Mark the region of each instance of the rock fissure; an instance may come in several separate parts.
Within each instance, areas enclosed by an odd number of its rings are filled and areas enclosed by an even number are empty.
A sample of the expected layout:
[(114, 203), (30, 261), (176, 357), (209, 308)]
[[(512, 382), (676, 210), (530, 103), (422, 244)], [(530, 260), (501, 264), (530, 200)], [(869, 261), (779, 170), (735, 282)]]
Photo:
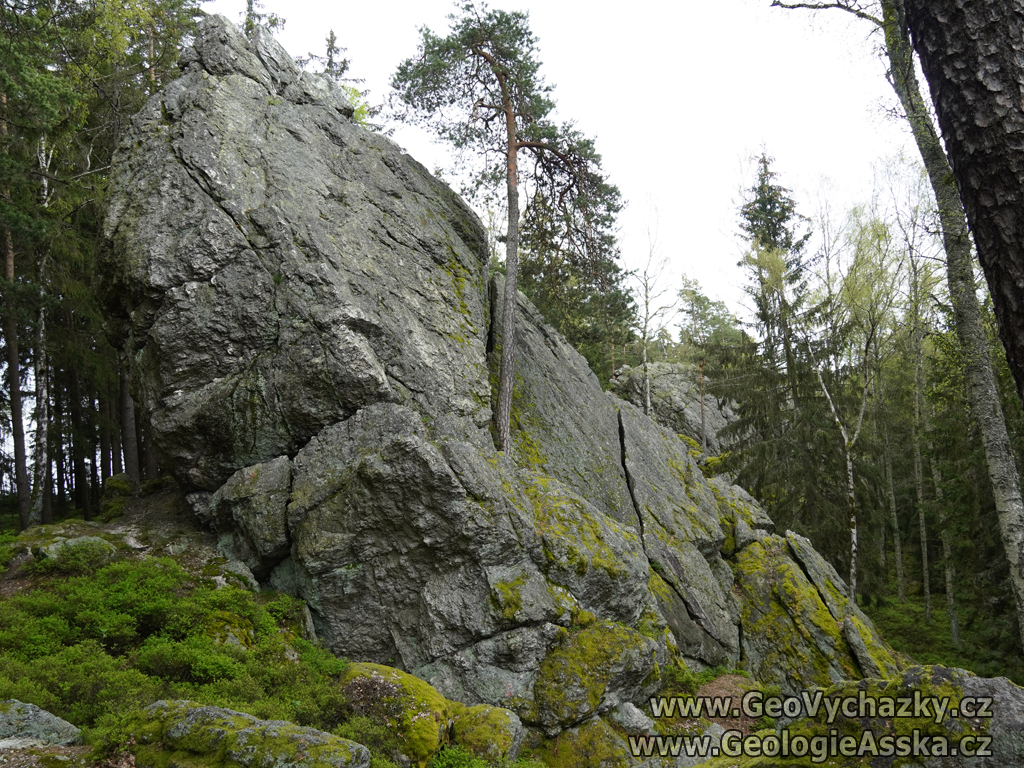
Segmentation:
[(627, 463), (626, 457), (627, 453), (625, 431), (621, 412), (616, 409), (618, 433), (620, 444), (620, 460), (630, 498), (636, 516), (641, 545), (644, 550), (645, 556), (650, 560), (647, 554), (643, 516), (643, 512), (638, 502), (634, 485)]

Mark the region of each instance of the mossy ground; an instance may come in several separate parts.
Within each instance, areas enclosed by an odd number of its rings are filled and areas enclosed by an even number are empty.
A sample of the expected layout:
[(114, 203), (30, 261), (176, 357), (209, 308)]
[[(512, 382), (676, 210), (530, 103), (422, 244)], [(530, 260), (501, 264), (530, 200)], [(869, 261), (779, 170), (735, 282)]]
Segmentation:
[[(140, 711), (154, 701), (182, 699), (315, 728), (364, 744), (371, 750), (371, 768), (395, 768), (394, 755), (409, 748), (381, 718), (363, 714), (347, 699), (343, 683), (345, 673), (359, 667), (337, 658), (318, 645), (303, 640), (301, 602), (287, 596), (247, 590), (238, 582), (219, 587), (213, 577), (222, 573), (217, 557), (201, 559), (188, 543), (196, 533), (179, 513), (181, 500), (169, 490), (149, 497), (128, 497), (126, 516), (110, 527), (73, 519), (15, 534), (0, 534), (0, 700), (11, 698), (37, 705), (83, 729), (88, 746), (24, 753), (25, 765), (128, 765), (125, 749)], [(465, 715), (470, 709), (445, 699), (424, 682), (386, 667), (378, 668), (405, 678), (413, 704), (398, 711), (418, 740), (417, 763), (435, 768), (488, 768), (497, 764), (480, 758), (471, 750), (449, 750), (448, 739), (437, 740), (439, 729), (416, 714), (437, 709)], [(85, 557), (69, 559), (60, 570), (39, 568), (27, 551), (58, 536), (69, 537), (97, 535), (118, 547), (112, 563)], [(116, 526), (129, 526), (156, 551), (170, 544), (177, 557), (146, 556), (126, 545)], [(211, 762), (181, 749), (173, 753), (175, 764), (209, 768)], [(142, 760), (154, 765), (167, 763), (171, 753), (158, 756), (152, 748)], [(518, 768), (540, 768), (523, 759)], [(482, 738), (478, 728), (469, 741)], [(463, 752), (478, 762), (462, 760)]]

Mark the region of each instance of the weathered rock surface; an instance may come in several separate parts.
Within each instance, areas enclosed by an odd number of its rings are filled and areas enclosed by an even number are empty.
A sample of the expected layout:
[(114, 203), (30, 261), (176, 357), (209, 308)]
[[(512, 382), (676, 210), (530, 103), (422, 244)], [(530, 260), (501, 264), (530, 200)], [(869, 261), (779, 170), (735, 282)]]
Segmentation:
[(391, 142), (350, 122), (351, 107), (338, 87), (327, 79), (301, 72), (280, 45), (261, 29), (251, 45), (224, 17), (210, 17), (181, 59), (186, 71), (138, 114), (115, 171), (107, 234), (114, 246), (106, 269), (110, 310), (116, 331), (132, 358), (132, 383), (151, 420), (165, 457), (178, 477), (213, 492), (238, 469), (293, 453), (322, 429), (375, 402), (404, 402), (428, 412), (466, 415), (483, 425), (489, 416), (484, 350), (487, 325), (481, 264), (487, 259), (486, 239), (476, 217), (461, 200)]
[(11, 699), (0, 702), (0, 749), (51, 746), (66, 746), (81, 743), (82, 735), (80, 729), (60, 718), (36, 706)]
[(414, 765), (423, 765), (447, 744), (454, 743), (481, 757), (502, 765), (514, 763), (526, 735), (521, 720), (511, 711), (500, 707), (482, 706), (468, 707), (458, 702), (448, 700), (429, 685), (416, 677), (386, 666), (360, 663), (350, 665), (341, 682), (348, 704), (361, 714), (378, 716), (389, 720), (403, 745), (402, 756)]
[[(1024, 689), (1004, 678), (980, 678), (965, 670), (936, 666), (910, 666), (889, 680), (872, 679), (839, 683), (824, 691), (824, 697), (852, 699), (858, 703), (854, 718), (840, 711), (834, 721), (827, 722), (823, 706), (817, 716), (798, 720), (788, 726), (791, 736), (801, 735), (810, 738), (836, 733), (853, 736), (861, 746), (871, 739), (880, 753), (874, 756), (870, 747), (864, 750), (862, 759), (832, 757), (836, 764), (886, 768), (894, 764), (893, 755), (885, 755), (884, 737), (897, 739), (892, 748), (903, 750), (899, 754), (913, 754), (913, 764), (928, 768), (1016, 768), (1024, 763)], [(736, 760), (721, 758), (710, 765), (728, 765)], [(903, 701), (910, 701), (911, 707), (903, 707)], [(904, 715), (894, 715), (902, 709)]]
[[(656, 421), (678, 434), (682, 434), (701, 443), (701, 401), (699, 373), (695, 366), (676, 363), (654, 362), (648, 364), (651, 392), (651, 404)], [(707, 437), (708, 454), (717, 455), (728, 448), (728, 438), (718, 436), (724, 428), (736, 421), (736, 414), (732, 405), (721, 403), (713, 396), (704, 392), (704, 427)], [(643, 368), (623, 366), (611, 381), (612, 389), (617, 395), (642, 409), (644, 405)]]
[(153, 765), (177, 764), (263, 768), (270, 765), (279, 768), (370, 768), (370, 753), (364, 746), (322, 731), (285, 722), (260, 720), (247, 714), (187, 701), (158, 701), (145, 709), (134, 724), (136, 764), (143, 768)]
[[(770, 519), (741, 490), (706, 482), (682, 441), (626, 402), (604, 394), (585, 361), (519, 296), (512, 449), (507, 455), (495, 451), (489, 431), (492, 365), (500, 348), (500, 276), (488, 285), (486, 239), (478, 220), (453, 193), (387, 140), (351, 123), (345, 98), (330, 82), (297, 70), (271, 37), (259, 33), (250, 43), (221, 17), (209, 17), (182, 58), (184, 75), (151, 99), (124, 139), (113, 174), (106, 275), (114, 336), (127, 352), (134, 391), (151, 420), (154, 436), (197, 511), (261, 580), (305, 598), (318, 636), (341, 656), (400, 667), (426, 681), (450, 701), (509, 710), (525, 726), (583, 744), (613, 737), (605, 718), (646, 703), (667, 663), (742, 665), (785, 687), (831, 681), (870, 670), (893, 672), (888, 650), (848, 599), (846, 588), (801, 542), (775, 537)], [(794, 627), (781, 641), (757, 629), (780, 615)]]

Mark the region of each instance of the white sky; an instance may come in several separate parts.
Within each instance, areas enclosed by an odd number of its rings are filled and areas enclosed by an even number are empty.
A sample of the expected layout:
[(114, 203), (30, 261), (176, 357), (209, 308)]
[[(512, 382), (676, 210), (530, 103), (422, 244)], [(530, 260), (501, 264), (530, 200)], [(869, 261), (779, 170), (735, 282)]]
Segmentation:
[[(909, 133), (888, 113), (895, 104), (869, 25), (840, 12), (813, 13), (769, 8), (771, 0), (637, 0), (604, 12), (578, 0), (492, 0), (491, 7), (529, 12), (545, 80), (554, 86), (558, 120), (573, 120), (586, 135), (595, 136), (605, 171), (629, 205), (620, 216), (622, 254), (626, 267), (643, 267), (648, 255), (647, 225), (656, 228), (659, 253), (669, 264), (661, 284), (675, 292), (681, 271), (699, 280), (707, 293), (742, 314), (744, 274), (736, 265), (744, 249), (737, 225), (742, 192), (754, 183), (754, 160), (764, 145), (783, 184), (792, 190), (800, 213), (812, 217), (823, 176), (834, 184), (833, 209), (840, 212), (870, 197), (874, 164), (909, 145)], [(455, 5), (449, 0), (387, 0), (378, 4), (265, 0), (263, 10), (286, 18), (286, 27), (276, 35), (291, 55), (323, 54), (327, 32), (332, 28), (351, 63), (349, 76), (364, 79), (372, 103), (381, 103), (389, 93), (388, 80), (400, 61), (416, 54), (421, 24), (442, 35)], [(448, 165), (450, 152), (418, 129), (400, 127), (393, 138), (428, 168)], [(245, 0), (211, 0), (201, 7), (238, 22)]]

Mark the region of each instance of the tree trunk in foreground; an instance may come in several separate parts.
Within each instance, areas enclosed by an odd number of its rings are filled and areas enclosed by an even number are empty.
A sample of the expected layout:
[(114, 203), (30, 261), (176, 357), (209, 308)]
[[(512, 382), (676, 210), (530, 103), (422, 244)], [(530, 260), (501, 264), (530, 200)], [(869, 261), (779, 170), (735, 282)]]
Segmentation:
[[(989, 10), (1011, 3), (980, 0), (906, 0), (906, 20), (901, 0), (884, 0), (886, 42), (891, 64), (891, 81), (904, 108), (937, 200), (947, 263), (947, 277), (955, 315), (957, 335), (965, 356), (965, 374), (972, 413), (981, 433), (1000, 526), (1000, 532), (1011, 575), (1022, 644), (1024, 648), (1024, 514), (1018, 474), (998, 396), (975, 291), (970, 248), (963, 212), (965, 206), (992, 293), (1002, 336), (1020, 390), (1022, 378), (1015, 366), (1021, 355), (1012, 351), (1024, 337), (1024, 303), (1020, 303), (1020, 289), (1011, 286), (1024, 284), (1024, 260), (1018, 251), (1016, 268), (1011, 263), (993, 271), (995, 245), (1004, 242), (995, 237), (997, 219), (1024, 234), (1024, 208), (1021, 204), (1024, 175), (1024, 118), (1018, 94), (1013, 109), (985, 104), (984, 96), (995, 104), (1009, 93), (988, 93), (986, 83), (997, 84), (1000, 70), (977, 69), (1004, 55), (1017, 55), (1024, 46), (1024, 20), (1020, 11), (1007, 15), (1006, 24), (983, 24)], [(932, 85), (933, 100), (956, 167), (952, 171), (927, 113), (913, 67), (908, 26), (913, 31), (923, 70)], [(979, 37), (990, 36), (1001, 45), (971, 64), (970, 51), (979, 51)], [(999, 158), (999, 142), (1017, 148), (1014, 158)], [(985, 207), (985, 223), (976, 221), (980, 207)], [(1018, 309), (1007, 312), (1007, 297)], [(956, 175), (961, 196), (951, 182)], [(987, 128), (974, 123), (992, 121)], [(976, 73), (982, 80), (970, 84)], [(1014, 79), (1013, 93), (1021, 88)], [(1010, 189), (1009, 175), (1017, 186)], [(963, 128), (965, 136), (954, 135)]]
[(1018, 390), (1024, 400), (1024, 304), (1021, 300), (1021, 288), (1024, 284), (1024, 115), (1024, 9), (1017, 0), (906, 0), (906, 19), (925, 74), (951, 162), (953, 172), (993, 298), (999, 328)]

